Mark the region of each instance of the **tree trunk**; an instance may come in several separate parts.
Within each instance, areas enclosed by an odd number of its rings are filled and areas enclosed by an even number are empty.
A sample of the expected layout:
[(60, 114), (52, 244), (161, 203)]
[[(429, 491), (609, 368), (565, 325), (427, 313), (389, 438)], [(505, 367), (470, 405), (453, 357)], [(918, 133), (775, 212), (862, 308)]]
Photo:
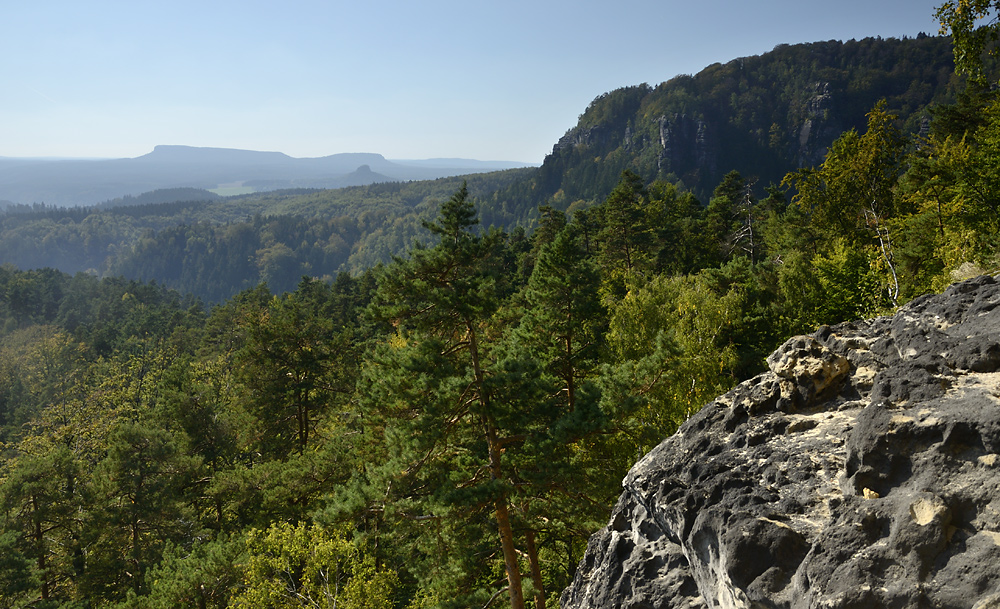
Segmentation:
[(131, 528), (132, 560), (134, 567), (134, 573), (132, 574), (133, 584), (133, 589), (137, 597), (141, 594), (141, 568), (142, 564), (139, 547), (140, 539), (140, 519), (134, 516)]
[(866, 217), (869, 213), (872, 216), (868, 223), (873, 226), (879, 243), (882, 256), (891, 273), (893, 284), (889, 291), (890, 298), (894, 307), (898, 306), (899, 282), (894, 262), (894, 257), (888, 228), (884, 227), (884, 237), (883, 234), (883, 226), (880, 217), (875, 212), (875, 202), (873, 201), (868, 209), (864, 210)]
[[(479, 357), (477, 335), (471, 321), (466, 320), (466, 327), (469, 340), (469, 346), (475, 380), (478, 390), (480, 404), (483, 410), (482, 417), (487, 443), (491, 476), (495, 480), (503, 480), (503, 473), (501, 463), (501, 449), (495, 424), (489, 412), (489, 397), (484, 390), (484, 374)], [(494, 502), (496, 519), (503, 553), (508, 581), (508, 588), (512, 609), (525, 609), (522, 584), (516, 549), (514, 545), (506, 493), (502, 491)]]
[(531, 572), (535, 590), (535, 605), (536, 609), (546, 609), (546, 600), (538, 556), (537, 547), (535, 541), (535, 531), (528, 529), (525, 534), (526, 540), (526, 548), (529, 559)]
[[(573, 365), (573, 355), (572, 332), (571, 330), (566, 337), (565, 341), (566, 365), (567, 402), (569, 412), (575, 412), (575, 371)], [(573, 322), (570, 318), (569, 323)]]
[(47, 573), (46, 552), (44, 541), (44, 534), (42, 528), (41, 517), (39, 513), (39, 507), (37, 496), (31, 496), (32, 511), (32, 515), (34, 522), (34, 528), (33, 535), (36, 543), (37, 557), (36, 565), (41, 579), (41, 599), (46, 600), (50, 599), (49, 582), (49, 574)]
[(306, 402), (306, 398), (303, 398), (301, 388), (296, 388), (295, 398), (297, 409), (298, 441), (299, 455), (304, 454), (308, 441), (309, 410)]
[(517, 555), (513, 540), (513, 535), (510, 523), (506, 495), (502, 495), (495, 500), (497, 522), (500, 535), (508, 581), (508, 588), (512, 609), (525, 609), (521, 577), (517, 560)]

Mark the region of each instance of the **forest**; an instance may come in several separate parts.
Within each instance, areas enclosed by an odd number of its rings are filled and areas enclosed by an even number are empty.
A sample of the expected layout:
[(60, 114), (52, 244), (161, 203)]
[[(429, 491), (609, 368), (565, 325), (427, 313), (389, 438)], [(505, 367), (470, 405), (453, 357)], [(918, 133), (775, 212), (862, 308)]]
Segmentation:
[[(532, 210), (532, 229), (492, 221), (503, 189), (525, 187), (508, 174), (408, 186), (377, 185), (366, 192), (427, 213), (395, 217), (412, 238), (401, 252), (388, 246), (384, 262), (318, 275), (283, 263), (278, 238), (261, 248), (258, 233), (321, 241), (308, 231), (348, 232), (357, 226), (262, 215), (251, 198), (226, 203), (251, 215), (242, 222), (211, 224), (204, 203), (167, 203), (170, 214), (198, 221), (166, 224), (140, 241), (189, 252), (225, 237), (250, 242), (226, 260), (206, 258), (205, 286), (235, 273), (240, 291), (206, 299), (145, 278), (0, 266), (0, 608), (319, 607), (367, 608), (556, 607), (592, 532), (605, 524), (627, 468), (716, 395), (765, 369), (764, 357), (788, 337), (827, 324), (882, 314), (962, 278), (997, 270), (1000, 257), (1000, 98), (990, 76), (988, 28), (947, 2), (938, 13), (954, 40), (962, 84), (951, 102), (932, 104), (927, 128), (911, 131), (886, 100), (873, 100), (860, 126), (840, 132), (817, 162), (791, 170), (770, 185), (736, 169), (722, 173), (704, 198), (675, 176), (645, 176), (640, 166), (620, 168), (609, 192), (573, 206), (553, 194)], [(94, 218), (88, 210), (33, 209), (4, 219), (28, 225), (46, 220), (69, 230)], [(268, 246), (271, 284), (238, 267)], [(326, 205), (330, 196), (361, 196), (361, 189), (346, 194), (296, 193), (295, 205)], [(123, 226), (142, 208), (113, 207)], [(984, 2), (981, 17), (997, 12)]]

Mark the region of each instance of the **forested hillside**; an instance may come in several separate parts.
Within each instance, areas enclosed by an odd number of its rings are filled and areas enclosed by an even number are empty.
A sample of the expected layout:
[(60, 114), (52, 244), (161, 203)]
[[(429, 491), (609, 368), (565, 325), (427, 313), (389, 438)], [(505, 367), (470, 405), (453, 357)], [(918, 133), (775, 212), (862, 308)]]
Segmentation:
[[(426, 237), (420, 221), (431, 218), (438, 204), (466, 182), (473, 193), (489, 202), (496, 192), (533, 170), (515, 170), (422, 182), (378, 184), (334, 190), (292, 190), (222, 198), (196, 190), (155, 191), (142, 196), (117, 199), (95, 208), (12, 207), (0, 216), (0, 260), (21, 269), (52, 267), (68, 273), (85, 272), (101, 277), (118, 276), (157, 282), (211, 302), (221, 302), (242, 290), (266, 282), (275, 293), (293, 290), (302, 276), (330, 279), (340, 271), (359, 273), (405, 251), (419, 235)], [(161, 198), (170, 202), (147, 203)]]
[[(788, 336), (824, 324), (882, 313), (965, 275), (997, 270), (1000, 251), (1000, 100), (995, 90), (972, 81), (952, 105), (937, 106), (925, 130), (909, 131), (888, 102), (872, 99), (859, 127), (833, 137), (824, 156), (788, 172), (769, 188), (734, 166), (725, 171), (702, 200), (688, 187), (609, 164), (616, 175), (606, 197), (593, 181), (592, 204), (572, 206), (560, 195), (533, 210), (534, 231), (503, 220), (525, 213), (497, 193), (540, 186), (537, 173), (493, 175), (494, 184), (442, 182), (349, 189), (340, 200), (325, 192), (171, 205), (136, 243), (117, 242), (115, 264), (211, 260), (196, 285), (220, 283), (249, 259), (276, 280), (298, 282), (280, 295), (240, 274), (242, 291), (209, 308), (158, 283), (0, 268), (0, 607), (497, 607), (556, 607), (558, 594), (572, 579), (590, 533), (606, 522), (626, 469), (714, 396), (764, 368), (764, 356)], [(6, 230), (48, 225), (86, 247), (85, 228), (111, 217), (124, 227), (146, 209), (125, 207), (94, 214), (47, 210), (6, 217)], [(381, 241), (406, 253), (354, 274), (303, 266), (302, 252), (338, 251), (330, 234), (341, 236), (349, 259)], [(371, 195), (382, 197), (388, 211), (367, 204)], [(341, 221), (331, 200), (345, 205)]]
[[(864, 129), (865, 114), (883, 97), (903, 134), (925, 133), (933, 104), (954, 101), (960, 81), (954, 74), (949, 42), (947, 38), (922, 36), (915, 39), (875, 39), (782, 46), (769, 53), (709, 67), (694, 76), (680, 76), (654, 87), (643, 85), (610, 92), (595, 99), (539, 169), (521, 169), (467, 177), (470, 192), (477, 198), (482, 225), (530, 231), (537, 225), (540, 204), (571, 212), (603, 201), (627, 168), (647, 183), (663, 179), (707, 205), (713, 189), (733, 169), (752, 182), (755, 196), (765, 196), (766, 186), (778, 183), (788, 171), (818, 163), (834, 139), (847, 128)], [(342, 271), (357, 273), (407, 250), (419, 238), (428, 238), (420, 222), (431, 219), (438, 205), (462, 184), (461, 178), (436, 181), (384, 184), (334, 190), (286, 191), (220, 199), (193, 191), (152, 193), (85, 210), (15, 208), (0, 218), (0, 259), (23, 269), (51, 266), (62, 271), (152, 280), (216, 303), (264, 280), (277, 293), (293, 289), (301, 275), (327, 279)], [(169, 200), (169, 204), (145, 205), (146, 201)]]
[(728, 171), (735, 170), (758, 181), (758, 188), (780, 181), (787, 171), (820, 162), (832, 141), (848, 128), (863, 129), (865, 113), (880, 99), (887, 99), (887, 109), (900, 119), (899, 127), (908, 134), (925, 130), (930, 105), (953, 101), (960, 82), (954, 73), (949, 39), (922, 35), (915, 39), (868, 39), (779, 46), (769, 53), (710, 66), (695, 75), (682, 75), (655, 86), (644, 84), (612, 91), (595, 99), (581, 116), (578, 124), (561, 138), (530, 185), (535, 196), (553, 197), (567, 205), (577, 200), (607, 196), (621, 171), (628, 169), (648, 180), (661, 179), (682, 183), (703, 200)]

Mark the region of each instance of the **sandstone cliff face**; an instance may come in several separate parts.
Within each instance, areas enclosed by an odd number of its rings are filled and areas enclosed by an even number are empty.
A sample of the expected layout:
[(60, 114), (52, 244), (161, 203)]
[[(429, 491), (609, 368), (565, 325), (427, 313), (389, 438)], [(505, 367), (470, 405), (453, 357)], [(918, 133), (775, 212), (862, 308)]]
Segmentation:
[(715, 172), (717, 168), (717, 150), (711, 133), (712, 129), (704, 119), (690, 117), (684, 114), (675, 114), (671, 117), (660, 116), (657, 120), (660, 147), (657, 158), (657, 168), (659, 172), (680, 174), (702, 171)]
[(896, 608), (1000, 608), (1000, 283), (988, 276), (951, 286), (944, 294), (915, 300), (892, 317), (822, 328), (812, 335), (790, 339), (768, 359), (770, 371), (740, 385), (705, 408), (633, 467), (623, 482), (624, 490), (607, 527), (593, 536), (572, 586), (561, 595), (563, 608)]
[(829, 82), (820, 82), (815, 85), (815, 93), (808, 101), (806, 105), (806, 117), (799, 128), (797, 141), (796, 162), (798, 167), (806, 167), (819, 165), (824, 161), (829, 145), (845, 130), (845, 126), (836, 120), (834, 97)]

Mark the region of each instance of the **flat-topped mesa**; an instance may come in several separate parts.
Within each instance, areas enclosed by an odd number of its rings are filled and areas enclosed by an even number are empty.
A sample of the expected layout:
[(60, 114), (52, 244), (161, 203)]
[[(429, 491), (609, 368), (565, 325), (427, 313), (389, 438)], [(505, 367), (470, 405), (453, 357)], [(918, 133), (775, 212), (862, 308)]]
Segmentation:
[(593, 536), (572, 585), (561, 595), (563, 609), (610, 607), (693, 608), (1000, 608), (1000, 283), (989, 276), (950, 286), (942, 295), (920, 297), (892, 316), (822, 328), (811, 335), (792, 338), (768, 358), (769, 371), (743, 383), (711, 403), (635, 465), (623, 481), (624, 490), (606, 527)]

